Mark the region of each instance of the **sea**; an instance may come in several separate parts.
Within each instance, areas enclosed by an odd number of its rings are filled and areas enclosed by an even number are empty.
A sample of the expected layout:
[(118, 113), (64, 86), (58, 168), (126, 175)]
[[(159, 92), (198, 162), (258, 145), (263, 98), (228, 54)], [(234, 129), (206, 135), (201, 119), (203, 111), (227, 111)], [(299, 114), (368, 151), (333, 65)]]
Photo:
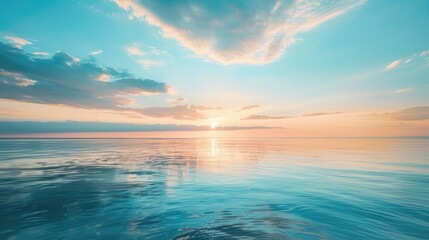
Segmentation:
[(429, 239), (429, 138), (296, 138), (200, 139), (0, 139), (0, 239), (10, 240), (23, 239), (261, 239)]

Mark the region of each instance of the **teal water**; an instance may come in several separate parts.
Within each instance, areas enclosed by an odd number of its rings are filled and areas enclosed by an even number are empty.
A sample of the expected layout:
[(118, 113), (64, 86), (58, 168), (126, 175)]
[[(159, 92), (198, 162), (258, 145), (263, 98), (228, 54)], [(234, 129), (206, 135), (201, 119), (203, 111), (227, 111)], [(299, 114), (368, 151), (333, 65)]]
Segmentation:
[(0, 239), (429, 239), (429, 138), (340, 139), (291, 139), (66, 139), (0, 140)]

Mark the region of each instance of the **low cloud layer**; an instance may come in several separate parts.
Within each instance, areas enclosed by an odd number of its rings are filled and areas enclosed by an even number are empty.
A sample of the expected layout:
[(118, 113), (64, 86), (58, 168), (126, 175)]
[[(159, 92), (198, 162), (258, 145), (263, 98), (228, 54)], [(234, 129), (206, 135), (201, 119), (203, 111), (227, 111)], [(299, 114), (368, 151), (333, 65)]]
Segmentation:
[[(74, 122), (70, 121), (62, 122), (46, 122), (25, 121), (21, 122), (0, 122), (0, 135), (13, 134), (24, 134), (47, 133), (59, 133), (82, 132), (143, 132), (166, 131), (203, 131), (212, 130), (210, 126), (181, 125), (163, 124), (157, 124), (153, 125), (143, 124), (117, 123), (93, 122)], [(215, 129), (218, 131), (261, 129), (266, 129), (272, 127), (254, 126), (247, 127), (229, 126), (220, 126)]]
[(429, 106), (418, 106), (414, 107), (406, 108), (395, 111), (382, 113), (380, 114), (373, 114), (372, 117), (377, 118), (382, 118), (390, 120), (407, 121), (414, 121), (429, 120)]
[(205, 57), (210, 60), (224, 64), (238, 63), (245, 64), (265, 64), (278, 59), (287, 47), (296, 41), (296, 34), (307, 31), (329, 20), (342, 15), (365, 2), (364, 0), (351, 1), (347, 0), (332, 1), (328, 0), (302, 0), (294, 1), (290, 0), (280, 1), (273, 0), (255, 1), (240, 0), (226, 1), (200, 1), (196, 0), (176, 1), (136, 0), (114, 0), (118, 6), (130, 12), (131, 16), (161, 28), (164, 37), (176, 39), (185, 47), (191, 50), (197, 55)]
[(260, 115), (249, 115), (248, 117), (241, 119), (244, 120), (271, 120), (282, 119), (291, 118), (293, 117), (287, 116), (276, 116)]

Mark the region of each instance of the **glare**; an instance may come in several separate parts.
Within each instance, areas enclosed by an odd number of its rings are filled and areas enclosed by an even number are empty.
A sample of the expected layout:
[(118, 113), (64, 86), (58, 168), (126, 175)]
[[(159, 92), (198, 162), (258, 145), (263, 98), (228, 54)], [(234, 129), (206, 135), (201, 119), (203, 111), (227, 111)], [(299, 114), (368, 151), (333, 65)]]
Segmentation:
[(216, 155), (216, 139), (213, 139), (212, 137), (211, 142), (211, 153), (212, 157), (215, 157)]
[(220, 124), (217, 122), (212, 122), (211, 124), (211, 128), (214, 129)]

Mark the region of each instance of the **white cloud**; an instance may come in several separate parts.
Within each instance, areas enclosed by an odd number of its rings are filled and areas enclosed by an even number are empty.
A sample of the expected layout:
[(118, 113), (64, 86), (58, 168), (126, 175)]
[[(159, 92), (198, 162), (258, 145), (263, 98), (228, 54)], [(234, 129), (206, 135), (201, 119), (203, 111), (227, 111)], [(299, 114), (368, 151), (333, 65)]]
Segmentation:
[(135, 44), (134, 44), (131, 46), (126, 48), (126, 50), (129, 54), (139, 56), (143, 56), (146, 54)]
[(385, 68), (386, 71), (392, 70), (400, 66), (400, 65), (409, 64), (415, 62), (423, 61), (425, 63), (429, 66), (429, 59), (428, 54), (429, 56), (429, 50), (426, 50), (421, 52), (411, 55), (411, 56), (396, 60), (387, 65)]
[(402, 93), (412, 92), (416, 89), (413, 88), (400, 88), (402, 89), (398, 89), (392, 92), (397, 94)]
[(47, 56), (50, 54), (46, 52), (34, 52), (31, 54), (39, 56)]
[(239, 63), (244, 64), (264, 64), (274, 61), (280, 57), (286, 48), (294, 42), (298, 33), (307, 31), (329, 20), (342, 15), (365, 2), (364, 0), (351, 1), (347, 0), (313, 0), (279, 1), (268, 0), (260, 1), (217, 1), (215, 5), (210, 1), (199, 1), (195, 0), (179, 1), (167, 4), (162, 1), (140, 0), (115, 0), (118, 6), (128, 11), (136, 18), (161, 28), (163, 36), (167, 38), (174, 38), (185, 47), (191, 50), (198, 56), (223, 64)]
[(396, 60), (392, 62), (386, 66), (385, 70), (391, 70), (397, 67), (401, 64), (401, 60)]
[(20, 48), (22, 48), (22, 46), (29, 45), (33, 44), (33, 43), (29, 41), (22, 38), (17, 37), (13, 36), (8, 36), (4, 37), (4, 38), (15, 44), (15, 47)]
[(147, 59), (139, 59), (141, 60), (137, 60), (137, 64), (138, 63), (144, 67), (146, 69), (147, 69), (154, 66), (160, 66), (165, 64), (164, 62), (155, 60)]
[(91, 55), (98, 55), (104, 52), (102, 51), (104, 50), (98, 50), (94, 51), (88, 54)]

